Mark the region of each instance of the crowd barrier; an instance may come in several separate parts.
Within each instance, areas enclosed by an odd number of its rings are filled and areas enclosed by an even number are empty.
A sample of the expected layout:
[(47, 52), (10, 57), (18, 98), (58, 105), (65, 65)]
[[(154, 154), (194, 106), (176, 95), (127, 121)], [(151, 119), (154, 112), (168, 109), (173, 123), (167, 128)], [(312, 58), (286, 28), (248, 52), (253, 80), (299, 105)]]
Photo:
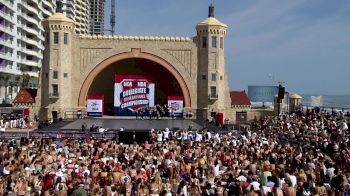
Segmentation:
[(31, 138), (62, 138), (83, 139), (91, 138), (98, 139), (113, 139), (118, 137), (118, 132), (116, 131), (105, 133), (84, 132), (68, 131), (63, 132), (57, 131), (47, 131), (43, 132), (37, 131), (33, 131), (31, 132), (0, 132), (0, 139), (10, 139)]

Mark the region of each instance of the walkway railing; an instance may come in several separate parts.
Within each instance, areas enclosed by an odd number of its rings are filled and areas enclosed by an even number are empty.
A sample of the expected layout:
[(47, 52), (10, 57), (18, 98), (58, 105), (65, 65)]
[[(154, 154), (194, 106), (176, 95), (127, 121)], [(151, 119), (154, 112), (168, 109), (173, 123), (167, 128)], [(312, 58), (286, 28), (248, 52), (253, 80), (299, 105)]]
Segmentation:
[(118, 131), (114, 131), (103, 133), (86, 132), (68, 131), (63, 131), (65, 132), (59, 131), (44, 131), (46, 132), (40, 131), (33, 131), (29, 132), (0, 132), (0, 139), (10, 139), (31, 138), (60, 138), (81, 139), (86, 139), (90, 138), (97, 139), (113, 139), (118, 137), (119, 135)]

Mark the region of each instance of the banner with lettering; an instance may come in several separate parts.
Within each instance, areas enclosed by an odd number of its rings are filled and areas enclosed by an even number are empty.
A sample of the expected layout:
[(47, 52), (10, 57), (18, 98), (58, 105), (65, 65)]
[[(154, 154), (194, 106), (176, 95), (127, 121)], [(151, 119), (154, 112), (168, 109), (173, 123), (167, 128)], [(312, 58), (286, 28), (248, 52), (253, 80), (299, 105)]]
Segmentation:
[(87, 99), (87, 116), (94, 117), (101, 117), (103, 115), (104, 109), (104, 96), (102, 95), (100, 96), (88, 96)]
[(155, 85), (152, 77), (144, 75), (115, 75), (115, 81), (114, 104), (114, 115), (134, 115), (135, 111), (136, 111), (143, 107), (150, 107), (154, 106), (155, 89)]
[(183, 96), (168, 96), (168, 106), (169, 110), (175, 114), (175, 116), (181, 116), (183, 113)]

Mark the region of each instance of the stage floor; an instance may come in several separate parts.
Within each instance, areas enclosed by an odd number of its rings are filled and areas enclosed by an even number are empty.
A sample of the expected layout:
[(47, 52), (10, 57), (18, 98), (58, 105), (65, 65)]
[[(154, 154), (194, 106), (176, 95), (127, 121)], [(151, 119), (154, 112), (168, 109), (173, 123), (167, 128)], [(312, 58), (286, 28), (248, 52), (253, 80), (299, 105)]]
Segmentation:
[(82, 125), (85, 124), (87, 130), (94, 124), (98, 126), (102, 126), (103, 128), (107, 128), (113, 130), (120, 130), (121, 127), (126, 131), (150, 131), (152, 128), (156, 130), (159, 129), (163, 129), (167, 128), (172, 129), (187, 129), (190, 125), (194, 129), (200, 129), (204, 128), (193, 120), (185, 119), (166, 119), (154, 120), (156, 119), (151, 120), (147, 119), (143, 120), (139, 119), (121, 119), (99, 118), (87, 118), (83, 119), (78, 119), (66, 125), (61, 128), (62, 131), (67, 130), (81, 130)]

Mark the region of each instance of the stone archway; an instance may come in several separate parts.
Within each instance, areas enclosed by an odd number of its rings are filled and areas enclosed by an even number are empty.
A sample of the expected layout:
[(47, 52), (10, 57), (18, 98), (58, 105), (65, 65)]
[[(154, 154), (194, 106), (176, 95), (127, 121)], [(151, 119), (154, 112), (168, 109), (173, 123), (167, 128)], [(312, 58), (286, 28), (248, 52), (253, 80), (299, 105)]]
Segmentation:
[(95, 77), (108, 66), (114, 63), (125, 59), (136, 58), (140, 58), (149, 60), (154, 62), (162, 66), (172, 74), (178, 82), (183, 93), (185, 103), (184, 107), (191, 107), (191, 99), (188, 87), (184, 79), (174, 66), (162, 58), (158, 56), (148, 53), (143, 52), (139, 49), (132, 49), (131, 52), (120, 53), (112, 56), (106, 59), (94, 67), (94, 68), (88, 75), (84, 81), (81, 87), (79, 95), (78, 106), (81, 107), (85, 107), (85, 103), (88, 92), (91, 85)]

